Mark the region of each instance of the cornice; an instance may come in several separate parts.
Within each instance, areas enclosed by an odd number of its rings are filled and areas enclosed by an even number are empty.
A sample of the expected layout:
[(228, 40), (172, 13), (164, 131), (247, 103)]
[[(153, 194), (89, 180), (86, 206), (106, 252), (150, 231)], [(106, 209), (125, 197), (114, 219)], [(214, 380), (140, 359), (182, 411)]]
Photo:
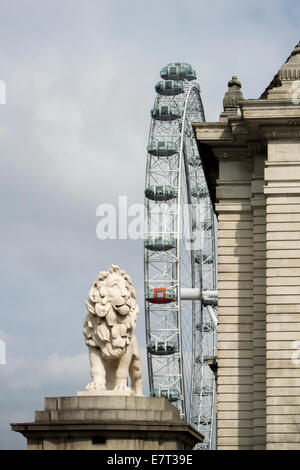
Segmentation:
[(217, 122), (215, 123), (194, 123), (193, 125), (197, 140), (203, 143), (208, 143), (210, 144), (214, 141), (233, 141), (233, 137), (230, 126), (226, 123)]
[(240, 102), (240, 106), (243, 118), (250, 121), (259, 120), (286, 119), (300, 119), (300, 105), (293, 101), (292, 95), (290, 99), (258, 100), (245, 100)]
[(251, 158), (251, 154), (246, 149), (244, 150), (220, 149), (216, 149), (215, 148), (214, 153), (216, 157), (219, 161), (228, 161), (230, 160), (235, 161), (239, 161), (250, 160)]
[(266, 141), (273, 140), (279, 140), (296, 139), (300, 139), (300, 121), (291, 121), (291, 123), (289, 126), (267, 127), (262, 127), (261, 130), (261, 134), (262, 138)]

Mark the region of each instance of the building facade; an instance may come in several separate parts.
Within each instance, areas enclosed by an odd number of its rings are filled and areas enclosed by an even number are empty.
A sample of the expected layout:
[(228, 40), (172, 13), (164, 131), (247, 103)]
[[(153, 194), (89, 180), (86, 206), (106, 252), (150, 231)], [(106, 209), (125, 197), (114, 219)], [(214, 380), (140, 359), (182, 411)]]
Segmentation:
[(279, 450), (300, 449), (300, 104), (300, 42), (259, 100), (244, 100), (241, 90), (241, 84), (235, 76), (229, 83), (229, 88), (224, 99), (224, 110), (218, 123), (195, 123), (194, 128), (206, 176), (218, 219), (218, 273), (219, 295), (218, 374), (217, 409), (217, 444), (219, 450)]

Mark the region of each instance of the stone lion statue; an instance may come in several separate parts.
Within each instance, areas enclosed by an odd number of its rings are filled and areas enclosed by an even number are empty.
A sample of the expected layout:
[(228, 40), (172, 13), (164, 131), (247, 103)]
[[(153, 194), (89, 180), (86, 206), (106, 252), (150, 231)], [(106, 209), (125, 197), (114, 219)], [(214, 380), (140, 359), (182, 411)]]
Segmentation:
[[(134, 333), (136, 325), (136, 319), (139, 312), (137, 302), (137, 296), (129, 276), (117, 266), (113, 265), (107, 272), (100, 272), (96, 282), (92, 285), (86, 305), (88, 312), (84, 322), (84, 334), (89, 353), (92, 381), (86, 386), (86, 391), (115, 390), (142, 397), (142, 383), (140, 353), (136, 337)], [(130, 375), (132, 391), (128, 386), (128, 376)]]

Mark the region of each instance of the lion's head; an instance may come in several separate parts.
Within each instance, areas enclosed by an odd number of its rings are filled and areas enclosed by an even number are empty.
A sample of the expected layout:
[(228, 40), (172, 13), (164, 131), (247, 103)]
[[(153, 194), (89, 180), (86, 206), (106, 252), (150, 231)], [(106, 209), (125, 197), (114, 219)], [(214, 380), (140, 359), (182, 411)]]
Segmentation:
[(136, 324), (136, 319), (138, 312), (138, 306), (136, 300), (136, 292), (132, 285), (130, 277), (122, 270), (117, 266), (113, 265), (107, 272), (101, 272), (92, 287), (89, 293), (89, 297), (86, 303), (88, 311), (84, 326), (84, 335), (88, 346), (100, 348), (102, 357), (113, 359), (123, 356), (134, 332)]

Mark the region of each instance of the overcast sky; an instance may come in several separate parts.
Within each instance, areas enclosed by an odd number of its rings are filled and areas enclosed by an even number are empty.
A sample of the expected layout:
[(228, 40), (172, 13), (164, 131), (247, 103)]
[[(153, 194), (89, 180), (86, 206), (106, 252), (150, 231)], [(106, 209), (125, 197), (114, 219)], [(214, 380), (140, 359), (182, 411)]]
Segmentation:
[[(85, 314), (84, 303), (91, 285), (100, 270), (107, 270), (113, 262), (128, 271), (138, 292), (141, 311), (138, 329), (138, 338), (145, 359), (143, 288), (143, 242), (130, 240), (100, 241), (96, 236), (96, 210), (100, 203), (117, 204), (119, 195), (128, 195), (129, 204), (143, 202), (146, 150), (150, 120), (150, 112), (155, 96), (154, 87), (162, 67), (171, 61), (183, 61), (193, 64), (201, 87), (207, 120), (217, 120), (229, 79), (236, 73), (242, 82), (244, 97), (258, 98), (299, 40), (300, 4), (292, 0), (163, 0), (0, 0), (0, 79), (6, 83), (6, 104), (0, 104), (1, 296), (0, 340), (7, 342), (7, 365), (0, 365), (0, 449), (25, 449), (25, 438), (10, 431), (9, 422), (32, 421), (34, 410), (42, 409), (44, 396), (73, 395), (84, 388), (89, 379), (88, 353), (82, 335), (82, 324)], [(147, 394), (147, 373), (145, 369), (144, 389)]]

